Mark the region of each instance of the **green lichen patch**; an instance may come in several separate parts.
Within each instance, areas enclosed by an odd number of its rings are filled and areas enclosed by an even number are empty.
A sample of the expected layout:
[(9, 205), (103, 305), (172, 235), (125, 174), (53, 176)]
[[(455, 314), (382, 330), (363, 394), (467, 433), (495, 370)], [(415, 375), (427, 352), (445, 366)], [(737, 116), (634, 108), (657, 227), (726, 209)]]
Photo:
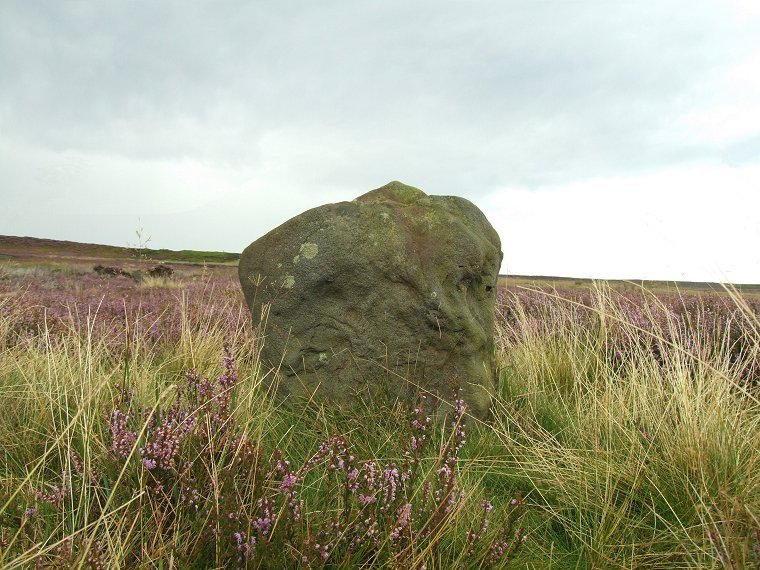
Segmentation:
[(299, 253), (306, 259), (312, 259), (316, 257), (319, 251), (319, 246), (315, 243), (311, 243), (307, 242), (301, 244)]

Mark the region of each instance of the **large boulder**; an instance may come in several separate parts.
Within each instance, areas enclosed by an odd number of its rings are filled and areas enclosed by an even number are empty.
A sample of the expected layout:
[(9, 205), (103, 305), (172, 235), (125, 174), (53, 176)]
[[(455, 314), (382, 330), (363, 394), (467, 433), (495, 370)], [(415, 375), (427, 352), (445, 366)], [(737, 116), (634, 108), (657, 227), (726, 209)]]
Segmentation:
[(255, 324), (261, 326), (265, 336), (262, 360), (279, 371), (279, 392), (344, 403), (381, 394), (411, 400), (420, 389), (450, 403), (456, 388), (460, 386), (472, 414), (486, 415), (495, 383), (493, 330), (497, 279), (502, 257), (499, 236), (480, 210), (466, 199), (452, 196), (429, 196), (420, 190), (395, 181), (352, 200), (313, 208), (291, 219), (246, 247), (239, 262), (239, 277)]

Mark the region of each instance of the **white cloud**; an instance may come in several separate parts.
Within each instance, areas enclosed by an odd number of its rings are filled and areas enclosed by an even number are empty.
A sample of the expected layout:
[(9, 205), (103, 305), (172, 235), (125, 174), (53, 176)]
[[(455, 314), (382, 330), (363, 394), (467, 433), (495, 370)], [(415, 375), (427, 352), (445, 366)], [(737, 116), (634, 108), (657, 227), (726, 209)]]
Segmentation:
[(674, 169), (633, 177), (602, 178), (566, 186), (543, 187), (533, 190), (506, 188), (482, 200), (482, 207), (502, 237), (506, 270), (513, 274), (545, 274), (602, 278), (691, 280), (760, 283), (760, 167), (733, 168), (717, 165)]
[(725, 0), (726, 4), (733, 8), (744, 18), (760, 18), (760, 4), (755, 0)]
[(720, 146), (724, 146), (742, 139), (760, 135), (760, 49), (718, 73), (709, 76), (701, 83), (697, 106), (682, 116), (686, 129), (685, 136), (694, 137), (703, 142)]

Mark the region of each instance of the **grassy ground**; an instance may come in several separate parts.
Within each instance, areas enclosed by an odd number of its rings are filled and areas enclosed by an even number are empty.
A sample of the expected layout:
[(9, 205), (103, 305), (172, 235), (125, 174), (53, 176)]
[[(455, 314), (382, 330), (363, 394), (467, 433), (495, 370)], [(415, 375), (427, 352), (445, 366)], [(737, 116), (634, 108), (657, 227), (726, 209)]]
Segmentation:
[(124, 247), (96, 244), (90, 244), (48, 239), (8, 236), (0, 236), (0, 260), (22, 262), (32, 260), (37, 263), (43, 259), (53, 262), (61, 259), (69, 263), (81, 263), (87, 261), (109, 260), (113, 262), (136, 261), (159, 263), (165, 262), (210, 264), (217, 263), (227, 264), (236, 263), (240, 256), (238, 253), (185, 250), (177, 251), (165, 249), (151, 249), (146, 246)]
[[(608, 280), (603, 283), (618, 293), (637, 293), (644, 289), (649, 292), (657, 294), (712, 294), (723, 295), (727, 292), (723, 285), (718, 283), (704, 282), (640, 280)], [(595, 288), (595, 280), (580, 278), (540, 276), (501, 275), (498, 280), (501, 287), (524, 287), (533, 289), (586, 290)], [(730, 287), (743, 295), (760, 296), (760, 284), (741, 284)]]
[(760, 411), (758, 303), (725, 294), (720, 301), (658, 295), (642, 290), (626, 296), (607, 288), (533, 291), (513, 287), (500, 293), (496, 334), (500, 374), (490, 422), (478, 422), (461, 409), (447, 426), (428, 420), (435, 402), (421, 401), (414, 410), (392, 401), (354, 410), (339, 410), (307, 402), (285, 406), (270, 396), (273, 373), (257, 360), (263, 332), (251, 329), (231, 268), (185, 268), (146, 286), (123, 276), (100, 277), (81, 267), (57, 271), (44, 265), (28, 272), (12, 266), (0, 274), (0, 564), (4, 567), (196, 567), (597, 568), (756, 568), (760, 560)]

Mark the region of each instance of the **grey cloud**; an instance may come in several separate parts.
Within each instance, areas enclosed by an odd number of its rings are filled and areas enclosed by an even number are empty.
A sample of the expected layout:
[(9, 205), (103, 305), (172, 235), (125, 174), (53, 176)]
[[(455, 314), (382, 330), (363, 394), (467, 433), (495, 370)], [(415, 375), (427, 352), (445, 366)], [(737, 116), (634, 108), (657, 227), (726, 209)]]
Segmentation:
[[(716, 149), (667, 136), (680, 109), (691, 106), (694, 86), (742, 55), (752, 37), (720, 4), (571, 2), (561, 0), (545, 2), (221, 3), (151, 2), (5, 3), (0, 10), (0, 73), (5, 79), (0, 98), (0, 124), (6, 136), (60, 151), (104, 152), (148, 160), (188, 157), (251, 168), (261, 163), (268, 135), (285, 132), (313, 140), (325, 138), (325, 154), (345, 154), (347, 163), (324, 169), (322, 182), (345, 184), (375, 170), (418, 183), (431, 181), (437, 189), (476, 192), (484, 186), (562, 182), (593, 174), (654, 168), (666, 163), (715, 155)], [(292, 169), (304, 166), (293, 159)]]
[[(747, 128), (711, 141), (712, 106), (733, 108), (728, 86), (722, 84), (727, 70), (759, 49), (760, 20), (744, 20), (724, 2), (627, 2), (550, 0), (528, 1), (243, 2), (56, 1), (0, 2), (0, 232), (125, 245), (142, 225), (158, 247), (237, 250), (291, 216), (324, 202), (348, 199), (396, 178), (437, 194), (454, 193), (491, 205), (503, 219), (506, 259), (513, 270), (565, 274), (612, 271), (608, 251), (589, 251), (566, 237), (587, 205), (568, 200), (557, 206), (558, 188), (590, 179), (652, 181), (649, 172), (722, 162), (739, 167), (759, 164), (758, 135)], [(515, 205), (504, 189), (548, 189), (553, 198)], [(592, 205), (604, 220), (622, 207), (611, 191), (605, 202)], [(522, 237), (555, 219), (541, 247)], [(685, 119), (692, 113), (707, 120), (708, 128), (696, 137)], [(619, 244), (618, 251), (636, 247), (638, 240)], [(679, 204), (662, 214), (666, 218), (683, 208)], [(751, 96), (740, 99), (752, 113)], [(668, 218), (654, 225), (667, 232)], [(751, 235), (752, 219), (741, 235)], [(626, 200), (637, 199), (628, 187)]]

